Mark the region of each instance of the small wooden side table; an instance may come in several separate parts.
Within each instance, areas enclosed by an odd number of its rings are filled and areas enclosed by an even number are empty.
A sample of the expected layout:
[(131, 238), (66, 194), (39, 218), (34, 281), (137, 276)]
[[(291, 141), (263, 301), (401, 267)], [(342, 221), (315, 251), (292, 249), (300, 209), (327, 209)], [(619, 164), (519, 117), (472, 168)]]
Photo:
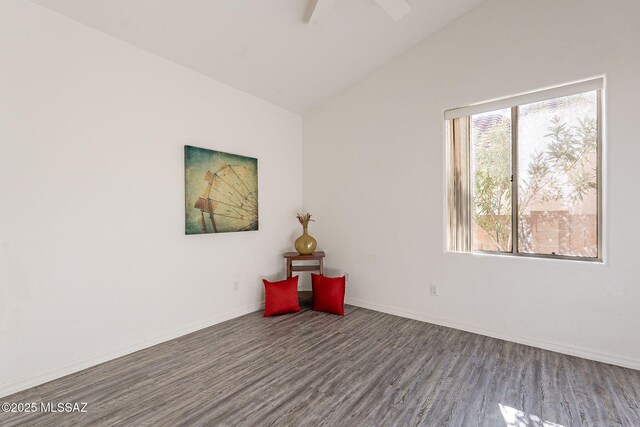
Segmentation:
[[(322, 250), (309, 255), (301, 255), (296, 252), (286, 252), (284, 256), (286, 263), (286, 271), (287, 279), (291, 278), (294, 272), (316, 272), (321, 275), (324, 275), (323, 261), (325, 254)], [(312, 291), (299, 291), (298, 294), (300, 303), (304, 305), (310, 305), (312, 298)], [(316, 261), (316, 263), (309, 265), (294, 265), (298, 261)]]
[[(301, 255), (296, 252), (287, 252), (283, 255), (286, 261), (286, 269), (287, 279), (291, 278), (293, 272), (317, 272), (321, 275), (323, 275), (323, 259), (326, 255), (322, 250), (314, 253), (311, 255)], [(317, 263), (313, 265), (294, 265), (294, 261), (317, 261)]]

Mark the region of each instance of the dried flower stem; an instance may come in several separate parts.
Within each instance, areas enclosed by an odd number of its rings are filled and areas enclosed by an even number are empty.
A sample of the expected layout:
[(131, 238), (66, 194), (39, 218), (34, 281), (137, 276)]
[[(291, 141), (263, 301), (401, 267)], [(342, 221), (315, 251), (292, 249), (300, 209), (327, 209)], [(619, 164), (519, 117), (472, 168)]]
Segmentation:
[(297, 213), (296, 217), (302, 226), (306, 228), (311, 221), (315, 222), (315, 220), (311, 219), (311, 215), (310, 213), (306, 213), (301, 215), (300, 213)]

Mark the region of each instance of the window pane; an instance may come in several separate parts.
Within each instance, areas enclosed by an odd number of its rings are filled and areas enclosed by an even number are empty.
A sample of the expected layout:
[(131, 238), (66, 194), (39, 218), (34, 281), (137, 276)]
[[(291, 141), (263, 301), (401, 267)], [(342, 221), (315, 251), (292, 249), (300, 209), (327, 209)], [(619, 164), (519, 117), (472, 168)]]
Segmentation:
[(473, 215), (472, 220), (472, 250), (512, 252), (511, 221), (511, 109), (506, 108), (472, 116), (471, 128), (472, 170), (473, 189), (472, 202)]
[(518, 251), (524, 253), (551, 254), (586, 257), (597, 257), (597, 215), (598, 211), (597, 178), (597, 93), (596, 91), (524, 105), (518, 108)]

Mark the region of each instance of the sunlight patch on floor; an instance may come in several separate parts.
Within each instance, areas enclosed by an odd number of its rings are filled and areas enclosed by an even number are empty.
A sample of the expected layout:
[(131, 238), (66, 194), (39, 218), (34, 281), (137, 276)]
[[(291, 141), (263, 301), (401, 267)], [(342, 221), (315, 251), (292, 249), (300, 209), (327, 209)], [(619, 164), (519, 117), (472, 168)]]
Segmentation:
[(541, 420), (538, 416), (524, 413), (524, 412), (510, 406), (499, 404), (500, 410), (505, 421), (507, 427), (566, 427), (559, 424), (548, 421)]

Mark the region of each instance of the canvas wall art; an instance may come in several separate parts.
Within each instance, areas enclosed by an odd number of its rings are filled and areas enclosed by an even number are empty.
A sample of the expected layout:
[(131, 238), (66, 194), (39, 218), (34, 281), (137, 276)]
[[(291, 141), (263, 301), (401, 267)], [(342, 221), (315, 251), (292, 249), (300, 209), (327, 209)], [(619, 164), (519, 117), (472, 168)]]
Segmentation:
[(258, 230), (258, 174), (257, 159), (228, 153), (190, 146), (185, 146), (184, 152), (185, 162), (185, 231), (186, 235)]

